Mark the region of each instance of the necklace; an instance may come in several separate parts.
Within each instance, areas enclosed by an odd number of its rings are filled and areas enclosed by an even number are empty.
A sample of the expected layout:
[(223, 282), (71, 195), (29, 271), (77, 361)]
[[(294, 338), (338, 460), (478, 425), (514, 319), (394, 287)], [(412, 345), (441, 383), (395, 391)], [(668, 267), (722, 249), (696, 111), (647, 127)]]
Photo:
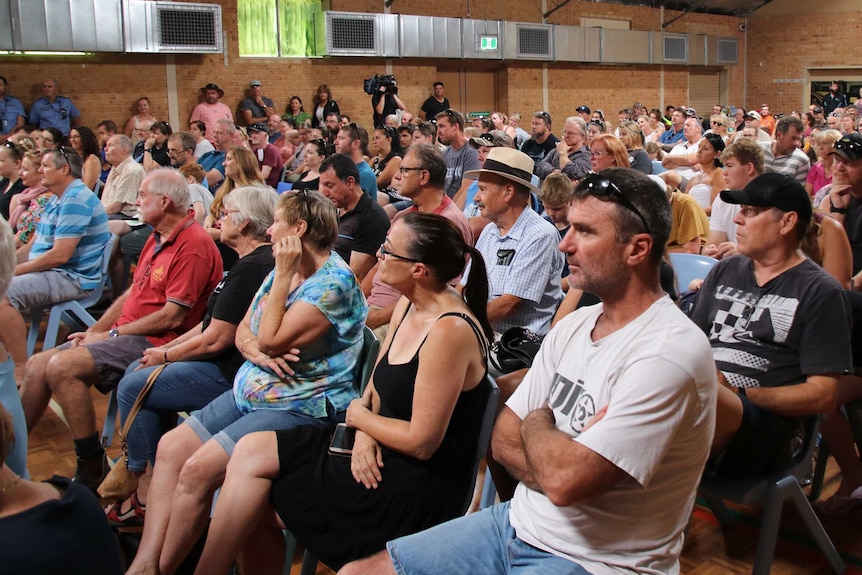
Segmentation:
[(19, 475), (15, 474), (13, 479), (11, 483), (4, 487), (0, 488), (0, 495), (5, 495), (7, 492), (9, 490), (18, 484), (20, 477)]

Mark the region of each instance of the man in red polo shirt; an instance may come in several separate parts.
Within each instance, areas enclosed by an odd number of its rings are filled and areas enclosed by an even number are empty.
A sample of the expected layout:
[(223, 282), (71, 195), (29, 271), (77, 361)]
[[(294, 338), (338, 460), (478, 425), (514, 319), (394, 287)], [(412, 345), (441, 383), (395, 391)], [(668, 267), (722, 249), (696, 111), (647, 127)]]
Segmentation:
[(28, 360), (21, 392), (28, 429), (32, 430), (43, 413), (53, 393), (63, 410), (74, 438), (78, 465), (74, 480), (96, 490), (109, 468), (97, 434), (95, 417), (88, 387), (94, 386), (105, 394), (116, 386), (129, 364), (141, 357), (145, 349), (171, 341), (198, 323), (203, 315), (208, 297), (223, 277), (222, 261), (214, 242), (189, 213), (188, 184), (179, 172), (166, 168), (153, 171), (142, 182), (136, 203), (140, 218), (155, 229), (143, 249), (135, 271), (133, 284), (104, 314), (98, 322), (84, 332), (72, 334), (66, 344), (35, 355)]

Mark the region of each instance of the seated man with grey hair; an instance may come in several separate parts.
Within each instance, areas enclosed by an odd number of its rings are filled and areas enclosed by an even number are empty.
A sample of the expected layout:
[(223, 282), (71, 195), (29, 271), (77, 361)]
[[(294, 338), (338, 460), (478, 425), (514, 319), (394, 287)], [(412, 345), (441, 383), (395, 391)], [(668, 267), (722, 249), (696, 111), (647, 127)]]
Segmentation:
[(97, 197), (81, 182), (82, 160), (74, 150), (65, 147), (42, 154), (40, 170), (43, 184), (53, 195), (46, 205), (32, 241), (19, 248), (17, 254), (18, 261), (10, 287), (0, 302), (0, 324), (4, 328), (0, 336), (16, 365), (16, 375), (20, 385), (24, 367), (27, 361), (25, 324), (21, 313), (35, 307), (42, 307), (65, 301), (83, 298), (101, 282), (101, 260), (104, 247), (110, 237), (107, 216)]
[[(118, 134), (108, 138), (105, 148), (105, 159), (112, 167), (101, 195), (101, 201), (109, 220), (121, 220), (134, 219), (136, 215), (135, 202), (140, 185), (146, 175), (146, 171), (139, 163), (135, 162), (132, 156), (133, 146), (131, 139), (124, 135)], [(119, 233), (112, 229), (112, 233)]]
[(556, 172), (562, 172), (573, 180), (578, 180), (591, 171), (591, 165), (589, 151), (586, 145), (587, 125), (578, 115), (567, 118), (562, 135), (564, 139), (556, 143), (556, 147), (536, 165), (536, 173), (542, 181), (550, 174)]
[(140, 219), (155, 229), (147, 241), (135, 271), (133, 285), (86, 331), (71, 335), (67, 344), (34, 355), (27, 363), (21, 392), (28, 427), (31, 431), (40, 419), (53, 393), (62, 408), (74, 438), (78, 465), (74, 480), (95, 490), (107, 474), (109, 468), (96, 429), (95, 417), (88, 387), (94, 386), (105, 394), (116, 386), (129, 364), (140, 358), (147, 348), (167, 343), (197, 324), (202, 318), (208, 297), (223, 276), (221, 258), (214, 242), (189, 212), (189, 194), (186, 179), (175, 170), (165, 168), (152, 171), (143, 181), (136, 203)]

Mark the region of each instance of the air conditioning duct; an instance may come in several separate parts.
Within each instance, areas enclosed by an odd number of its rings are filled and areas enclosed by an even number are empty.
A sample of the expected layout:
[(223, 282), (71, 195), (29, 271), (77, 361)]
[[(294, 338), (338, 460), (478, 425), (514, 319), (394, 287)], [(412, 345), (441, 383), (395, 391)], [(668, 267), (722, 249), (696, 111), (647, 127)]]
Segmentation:
[(689, 46), (688, 63), (690, 66), (707, 65), (708, 41), (708, 35), (692, 34), (689, 39)]
[(354, 56), (399, 57), (399, 16), (395, 14), (376, 14), (326, 11), (315, 14), (315, 55), (320, 56)]
[(513, 60), (531, 60), (554, 61), (554, 26), (550, 25), (506, 22), (503, 42), (505, 58)]
[(462, 47), (464, 59), (494, 59), (498, 60), (503, 58), (504, 38), (503, 22), (496, 20), (476, 20), (464, 19), (462, 23), (463, 36)]
[[(464, 56), (462, 49), (462, 36), (461, 19), (455, 18), (431, 17), (410, 15), (400, 15), (400, 57), (437, 58), (460, 58)], [(468, 35), (464, 34), (465, 40)]]
[[(123, 52), (122, 21), (121, 7), (117, 0), (56, 0), (52, 1), (12, 0), (10, 8), (12, 26), (11, 41), (15, 50), (38, 51), (66, 51)], [(8, 36), (3, 42), (8, 45)]]
[(223, 52), (222, 31), (222, 14), (220, 5), (179, 2), (170, 2), (139, 0), (124, 0), (124, 13), (125, 51), (132, 53), (219, 53)]
[(602, 29), (597, 27), (582, 27), (555, 25), (554, 29), (555, 57), (556, 61), (567, 62), (600, 62), (602, 58), (601, 51)]
[(612, 64), (646, 64), (651, 62), (652, 42), (652, 32), (646, 31), (622, 30), (607, 28), (602, 28), (601, 55), (601, 63)]

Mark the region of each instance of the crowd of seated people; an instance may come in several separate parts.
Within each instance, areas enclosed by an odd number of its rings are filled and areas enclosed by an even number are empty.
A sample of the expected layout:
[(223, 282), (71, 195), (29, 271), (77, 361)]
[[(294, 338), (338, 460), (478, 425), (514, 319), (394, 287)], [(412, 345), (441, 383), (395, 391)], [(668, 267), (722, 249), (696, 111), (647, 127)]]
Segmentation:
[[(520, 114), (496, 112), (471, 124), (457, 109), (429, 107), (420, 123), (401, 102), (373, 127), (349, 122), (325, 84), (315, 91), (310, 111), (293, 95), (280, 116), (256, 79), (242, 105), (245, 127), (236, 125), (217, 85), (208, 83), (187, 127), (176, 132), (141, 98), (121, 134), (109, 119), (92, 130), (76, 122), (68, 131), (24, 125), (0, 147), (0, 212), (14, 228), (20, 249), (12, 287), (0, 306), (4, 329), (0, 342), (12, 357), (27, 427), (32, 432), (52, 396), (65, 409), (79, 465), (72, 484), (52, 481), (52, 498), (99, 485), (110, 470), (98, 440), (88, 389), (117, 390), (123, 422), (151, 372), (166, 363), (125, 440), (137, 490), (104, 509), (114, 527), (145, 526), (131, 573), (174, 572), (203, 531), (214, 490), (225, 482), (198, 572), (225, 570), (236, 560), (256, 573), (282, 568), (281, 524), (333, 569), (388, 548), (387, 561), (402, 557), (386, 543), (460, 515), (482, 411), (473, 398), (489, 367), (511, 399), (508, 424), (522, 426), (521, 445), (499, 431), (500, 457), (493, 466), (503, 500), (517, 492), (504, 486), (507, 474), (523, 484), (512, 508), (556, 504), (573, 524), (585, 519), (596, 491), (574, 497), (552, 496), (532, 459), (540, 453), (522, 428), (535, 422), (524, 401), (541, 375), (504, 374), (487, 360), (486, 343), (519, 326), (562, 345), (557, 333), (574, 328), (597, 302), (613, 311), (638, 292), (618, 293), (631, 273), (638, 290), (662, 277), (655, 298), (675, 293), (663, 255), (677, 250), (720, 260), (714, 275), (690, 286), (694, 320), (713, 348), (718, 407), (708, 469), (733, 476), (764, 472), (751, 461), (778, 466), (800, 416), (822, 414), (822, 435), (844, 474), (838, 492), (816, 506), (822, 514), (843, 514), (862, 505), (862, 467), (841, 405), (862, 397), (862, 378), (854, 374), (862, 326), (842, 319), (862, 315), (857, 291), (862, 272), (862, 136), (857, 132), (856, 107), (774, 117), (766, 105), (750, 111), (715, 106), (704, 119), (688, 106), (650, 110), (637, 103), (609, 121), (602, 111), (579, 105), (556, 136), (548, 112), (531, 112), (529, 132), (519, 128)], [(727, 344), (744, 324), (727, 321), (716, 296), (719, 276), (745, 290), (771, 289), (775, 301), (795, 300), (818, 310), (795, 314), (782, 341), (772, 325), (757, 333), (768, 346), (789, 342), (788, 351), (761, 359), (779, 366), (767, 379), (727, 360), (733, 351), (754, 352)], [(117, 236), (111, 278), (113, 303), (97, 324), (58, 348), (26, 357), (22, 310), (84, 296), (99, 279), (93, 268), (109, 232)], [(362, 329), (367, 324), (382, 340), (381, 356), (366, 391), (357, 396)], [(617, 235), (607, 239), (579, 210), (594, 201), (616, 204)], [(528, 542), (577, 562), (578, 552), (549, 543), (563, 526), (519, 525)], [(332, 429), (344, 422), (358, 430), (352, 456), (339, 458), (326, 453)], [(575, 432), (590, 449), (589, 430), (612, 429), (615, 418), (596, 407)], [(593, 259), (612, 245), (630, 246), (618, 270)], [(811, 343), (826, 319), (841, 326), (830, 333), (831, 352)], [(757, 452), (735, 453), (761, 432), (776, 440)], [(613, 459), (604, 477), (643, 478)], [(821, 292), (817, 297), (788, 288), (800, 274)], [(748, 311), (756, 318), (780, 304), (756, 300)], [(653, 194), (663, 205), (646, 208), (636, 195)], [(123, 270), (126, 256), (140, 257), (131, 275)], [(556, 350), (539, 352), (546, 371)], [(792, 402), (782, 395), (791, 383), (799, 393)], [(176, 411), (193, 414), (177, 428)], [(429, 99), (442, 104), (442, 83)], [(699, 384), (710, 378), (691, 366)]]

